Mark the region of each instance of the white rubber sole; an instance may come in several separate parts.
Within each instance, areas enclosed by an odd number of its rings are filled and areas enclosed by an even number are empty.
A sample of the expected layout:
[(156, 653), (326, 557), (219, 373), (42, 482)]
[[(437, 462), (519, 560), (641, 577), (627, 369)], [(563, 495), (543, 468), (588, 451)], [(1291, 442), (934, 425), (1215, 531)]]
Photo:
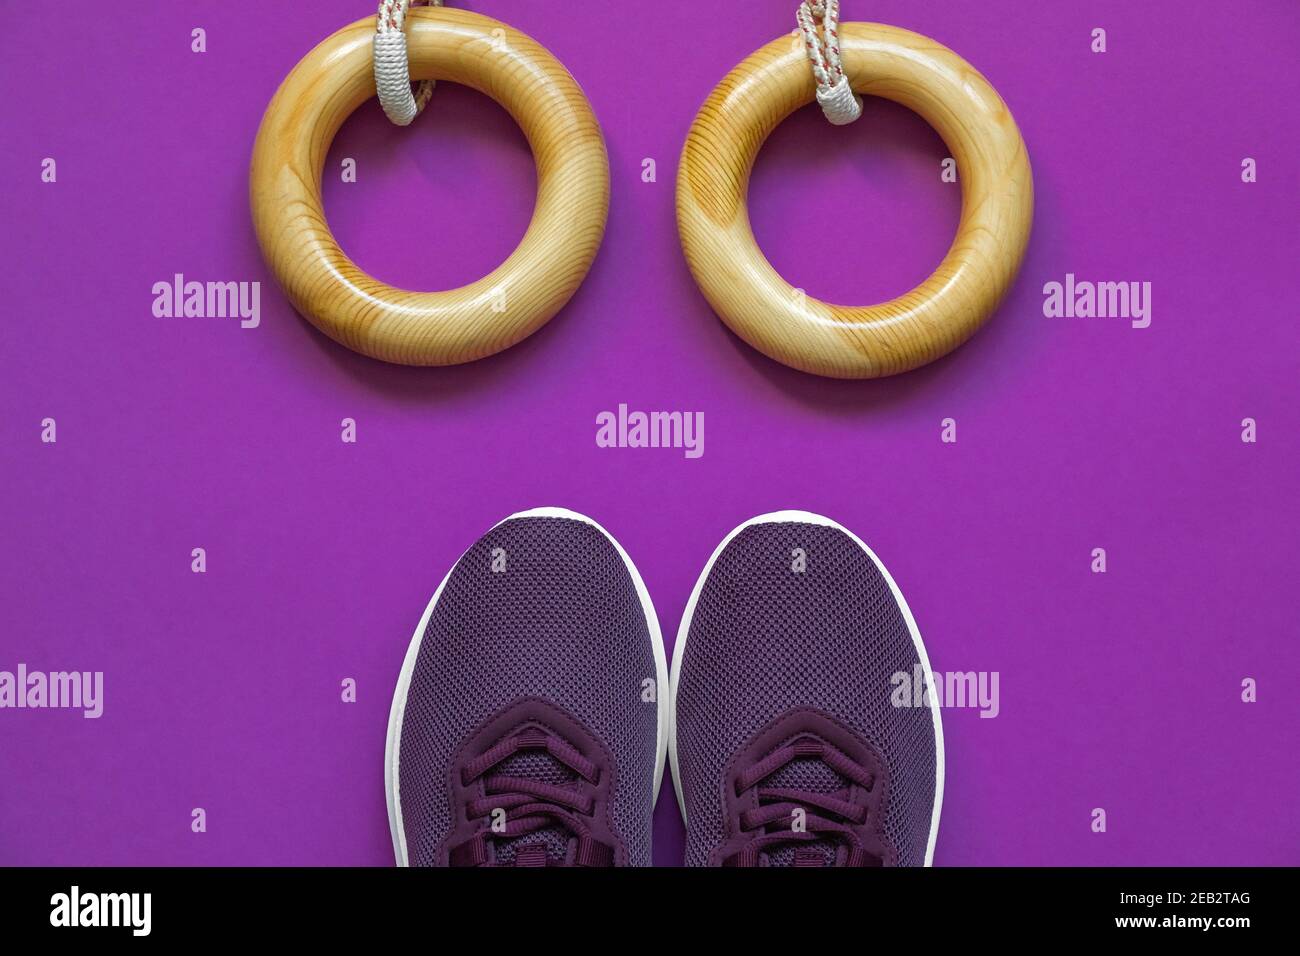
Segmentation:
[(858, 536), (831, 519), (804, 511), (790, 510), (761, 515), (750, 519), (732, 530), (716, 548), (697, 580), (679, 626), (673, 654), (670, 681), (670, 694), (672, 730), (669, 736), (668, 753), (677, 800), (685, 825), (686, 811), (677, 752), (676, 703), (680, 673), (686, 642), (694, 612), (705, 582), (715, 563), (728, 544), (743, 530), (754, 525), (768, 523), (806, 523), (834, 528), (846, 534), (870, 557), (886, 582), (906, 621), (927, 685), (936, 743), (936, 764), (935, 797), (924, 865), (932, 866), (944, 792), (944, 746), (940, 708), (928, 656), (914, 618), (899, 588), (879, 558)]
[[(669, 695), (663, 691), (669, 684), (665, 646), (653, 604), (639, 572), (629, 556), (616, 539), (598, 523), (584, 515), (561, 508), (543, 507), (512, 514), (492, 527), (497, 527), (508, 521), (521, 518), (561, 518), (583, 522), (597, 529), (617, 550), (636, 588), (650, 633), (656, 671), (657, 730), (653, 798), (656, 803), (664, 771), (669, 734)], [(464, 552), (443, 578), (425, 610), (408, 646), (391, 705), (385, 752), (385, 785), (389, 823), (397, 866), (410, 866), (402, 821), (399, 786), (400, 776), (400, 732), (411, 681), (421, 642), (435, 607), (450, 576), (463, 557)]]

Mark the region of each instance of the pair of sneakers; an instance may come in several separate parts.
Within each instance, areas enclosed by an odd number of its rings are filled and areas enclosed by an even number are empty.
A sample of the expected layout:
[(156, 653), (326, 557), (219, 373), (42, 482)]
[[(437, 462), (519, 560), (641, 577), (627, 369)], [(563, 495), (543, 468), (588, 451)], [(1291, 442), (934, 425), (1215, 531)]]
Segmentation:
[(589, 517), (550, 507), (513, 515), (492, 528), (457, 561), (430, 601), (405, 657), (391, 708), (385, 759), (389, 820), (399, 866), (649, 866), (653, 809), (667, 762), (686, 825), (686, 864), (694, 866), (920, 866), (932, 861), (943, 790), (943, 743), (938, 703), (932, 692), (899, 706), (899, 685), (933, 681), (921, 637), (901, 593), (875, 555), (856, 536), (828, 519), (801, 511), (758, 516), (732, 531), (714, 551), (693, 589), (675, 644), (671, 676), (654, 607), (637, 569), (619, 543)]

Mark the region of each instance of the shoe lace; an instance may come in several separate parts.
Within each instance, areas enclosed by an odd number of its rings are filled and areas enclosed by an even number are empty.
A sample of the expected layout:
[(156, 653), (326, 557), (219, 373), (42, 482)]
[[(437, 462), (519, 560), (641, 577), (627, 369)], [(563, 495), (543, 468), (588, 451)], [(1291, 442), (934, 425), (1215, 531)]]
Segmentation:
[[(488, 841), (516, 839), (546, 828), (560, 827), (577, 840), (571, 866), (613, 866), (613, 848), (593, 837), (590, 822), (595, 810), (595, 789), (601, 770), (562, 737), (538, 727), (528, 727), (503, 739), (461, 769), (462, 782), (466, 787), (481, 779), (483, 783), (483, 794), (468, 801), (466, 811), (469, 819), (485, 821), (472, 838), (451, 849), (449, 863), (453, 866), (491, 866)], [(565, 786), (498, 771), (498, 766), (514, 755), (531, 751), (542, 751), (576, 775), (577, 786)], [(545, 844), (537, 843), (516, 847), (514, 866), (548, 866)], [(504, 826), (497, 814), (505, 812)]]
[[(727, 866), (747, 867), (760, 866), (760, 855), (786, 844), (796, 844), (794, 866), (824, 866), (825, 854), (805, 845), (800, 851), (799, 845), (831, 843), (847, 852), (835, 854), (836, 866), (881, 866), (881, 858), (867, 850), (854, 828), (866, 823), (870, 811), (863, 798), (874, 789), (875, 777), (871, 771), (830, 744), (804, 737), (780, 748), (737, 774), (735, 790), (738, 799), (756, 789), (756, 806), (740, 813), (740, 829), (752, 836), (746, 844), (723, 862)], [(821, 792), (797, 787), (766, 785), (767, 779), (796, 759), (819, 760), (849, 783), (835, 791)], [(803, 811), (802, 828), (794, 827), (798, 811)]]

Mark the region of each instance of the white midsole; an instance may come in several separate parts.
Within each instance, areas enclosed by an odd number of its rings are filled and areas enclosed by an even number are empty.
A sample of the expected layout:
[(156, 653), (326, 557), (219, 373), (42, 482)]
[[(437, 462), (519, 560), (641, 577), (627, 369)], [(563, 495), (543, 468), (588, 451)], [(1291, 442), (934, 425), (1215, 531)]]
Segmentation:
[[(389, 823), (397, 865), (410, 866), (402, 819), (399, 787), (400, 777), (400, 731), (412, 676), (422, 639), (434, 609), (445, 586), (460, 559), (458, 558), (436, 589), (409, 643), (391, 705), (385, 751), (385, 784)], [(494, 525), (520, 518), (561, 518), (585, 522), (600, 531), (616, 548), (635, 585), (650, 632), (656, 671), (657, 730), (653, 798), (656, 803), (664, 771), (668, 739), (669, 699), (664, 689), (669, 683), (665, 646), (656, 613), (646, 587), (634, 563), (616, 539), (598, 523), (584, 515), (563, 508), (543, 507), (513, 514)]]
[(939, 702), (927, 653), (915, 620), (900, 590), (884, 565), (870, 548), (855, 534), (829, 518), (803, 511), (791, 510), (761, 515), (750, 519), (732, 530), (716, 548), (697, 580), (679, 626), (673, 653), (670, 682), (671, 726), (668, 743), (668, 754), (677, 801), (685, 824), (686, 812), (678, 756), (676, 724), (676, 701), (683, 655), (693, 615), (705, 582), (715, 563), (728, 544), (743, 530), (753, 525), (768, 523), (803, 523), (827, 526), (845, 533), (870, 557), (887, 583), (905, 619), (919, 660), (923, 668), (932, 714), (936, 746), (936, 768), (935, 795), (924, 865), (932, 867), (944, 789), (944, 745)]

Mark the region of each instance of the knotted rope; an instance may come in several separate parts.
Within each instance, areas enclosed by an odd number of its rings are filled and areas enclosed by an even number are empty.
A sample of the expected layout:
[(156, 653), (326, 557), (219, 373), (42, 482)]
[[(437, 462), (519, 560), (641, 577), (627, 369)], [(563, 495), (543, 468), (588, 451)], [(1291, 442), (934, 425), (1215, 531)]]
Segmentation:
[(862, 100), (852, 89), (842, 67), (840, 56), (838, 32), (839, 16), (839, 0), (803, 0), (798, 9), (796, 17), (816, 83), (816, 98), (829, 122), (835, 125), (845, 125), (858, 119), (862, 111)]
[[(405, 27), (406, 15), (414, 0), (381, 0), (378, 10), (373, 52), (374, 73), (378, 97), (385, 113), (392, 122), (402, 126), (409, 125), (424, 108), (430, 98), (435, 84), (433, 80), (422, 80), (413, 91), (410, 76)], [(443, 0), (428, 0), (428, 5), (443, 6)]]

